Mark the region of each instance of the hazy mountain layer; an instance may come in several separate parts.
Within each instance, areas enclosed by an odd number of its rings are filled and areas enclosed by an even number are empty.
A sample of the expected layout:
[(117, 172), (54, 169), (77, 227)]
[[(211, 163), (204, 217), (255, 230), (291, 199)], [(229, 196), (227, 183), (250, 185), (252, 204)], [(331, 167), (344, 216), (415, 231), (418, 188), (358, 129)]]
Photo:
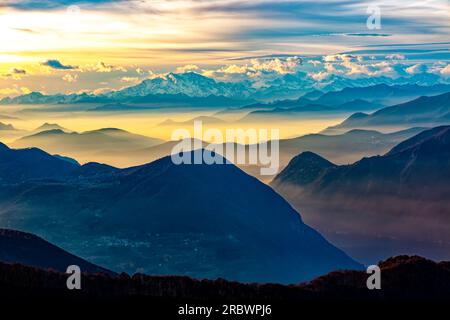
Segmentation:
[(344, 246), (348, 250), (365, 261), (378, 259), (393, 254), (414, 252), (434, 257), (448, 257), (450, 253), (450, 182), (450, 126), (445, 126), (425, 131), (402, 143), (383, 156), (365, 158), (351, 165), (337, 166), (316, 155), (304, 153), (293, 159), (290, 163), (274, 180), (271, 185), (299, 209), (301, 208), (306, 221), (327, 234), (329, 238)]
[(422, 97), (405, 103), (384, 108), (371, 114), (359, 113), (354, 114), (342, 123), (325, 131), (330, 132), (338, 130), (353, 128), (388, 127), (407, 127), (420, 125), (441, 124), (446, 124), (450, 123), (450, 92), (439, 95), (428, 97)]
[[(132, 165), (139, 165), (150, 162), (171, 154), (179, 141), (170, 141), (163, 144), (161, 140), (139, 136), (120, 130), (104, 129), (81, 133), (68, 133), (61, 130), (52, 130), (25, 137), (14, 142), (11, 146), (20, 148), (36, 146), (52, 154), (65, 154), (82, 163), (93, 161), (121, 167), (126, 167)], [(311, 134), (296, 138), (280, 140), (280, 169), (283, 169), (294, 156), (303, 151), (311, 151), (326, 157), (337, 164), (346, 164), (356, 161), (362, 157), (376, 155), (385, 153), (394, 146), (424, 129), (420, 128), (412, 128), (412, 129), (386, 134), (375, 131), (365, 130), (353, 130), (340, 135)], [(213, 117), (200, 117), (182, 123), (170, 120), (164, 122), (164, 126), (173, 126), (192, 125), (194, 120), (201, 120), (205, 123), (215, 123), (222, 124), (222, 121)], [(239, 164), (241, 169), (265, 181), (270, 181), (273, 176), (260, 176), (260, 165), (251, 165)], [(223, 146), (224, 154), (229, 147), (237, 150), (237, 144), (228, 143)], [(191, 142), (191, 150), (201, 147), (206, 147), (210, 144), (204, 142), (195, 147)], [(248, 151), (248, 146), (245, 146), (245, 158), (249, 160)]]
[[(67, 132), (60, 129), (56, 129), (45, 131), (39, 131), (38, 133), (23, 137), (10, 144), (14, 148), (38, 147), (52, 154), (63, 154), (74, 158), (81, 162), (88, 162), (92, 161), (105, 162), (115, 165), (120, 164), (122, 159), (130, 163), (132, 157), (129, 153), (138, 150), (154, 146), (163, 143), (163, 140), (148, 137), (131, 133), (123, 130), (112, 128), (106, 128), (82, 133), (72, 132)], [(115, 158), (116, 154), (124, 152), (123, 158)]]

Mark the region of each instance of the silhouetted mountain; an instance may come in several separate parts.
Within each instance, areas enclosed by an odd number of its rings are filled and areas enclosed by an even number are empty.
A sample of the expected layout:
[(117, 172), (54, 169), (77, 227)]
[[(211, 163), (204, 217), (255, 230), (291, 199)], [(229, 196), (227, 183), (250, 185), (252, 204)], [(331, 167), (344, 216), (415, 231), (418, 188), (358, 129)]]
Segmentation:
[(113, 275), (112, 272), (88, 262), (65, 251), (35, 235), (18, 231), (5, 229), (0, 229), (0, 261), (4, 263), (15, 264), (20, 264), (45, 269), (49, 269), (65, 273), (69, 265), (78, 265), (83, 273), (103, 273)]
[(114, 167), (103, 164), (91, 162), (83, 165), (79, 167), (75, 170), (72, 172), (72, 176), (76, 178), (83, 178), (90, 177), (88, 178), (97, 177), (95, 178), (102, 177), (108, 177), (112, 174), (119, 172), (121, 170)]
[(413, 128), (386, 134), (371, 130), (353, 130), (337, 135), (311, 134), (289, 139), (283, 139), (279, 141), (280, 170), (282, 170), (289, 162), (294, 157), (300, 153), (310, 151), (319, 154), (324, 157), (337, 164), (345, 164), (352, 163), (364, 157), (384, 154), (397, 144), (426, 129), (424, 128)]
[[(337, 239), (336, 234), (341, 233), (376, 236), (384, 243), (384, 249), (390, 249), (383, 237), (394, 237), (399, 241), (410, 241), (411, 247), (403, 246), (402, 250), (412, 251), (413, 241), (422, 242), (421, 254), (441, 257), (445, 257), (446, 247), (443, 243), (449, 241), (450, 225), (450, 126), (444, 126), (425, 131), (398, 145), (383, 156), (365, 158), (351, 165), (335, 166), (328, 164), (327, 168), (318, 164), (326, 160), (316, 157), (315, 174), (305, 169), (312, 165), (301, 159), (310, 159), (312, 155), (301, 155), (291, 162), (271, 184), (292, 203), (302, 210), (308, 222), (320, 230), (328, 230), (329, 239)], [(432, 243), (442, 243), (441, 249), (432, 248)]]
[[(415, 187), (424, 188), (424, 179), (435, 185), (438, 181), (445, 182), (446, 174), (450, 174), (449, 162), (446, 158), (450, 153), (450, 144), (448, 140), (450, 136), (450, 126), (435, 128), (421, 133), (414, 137), (400, 144), (382, 157), (366, 158), (352, 165), (339, 167), (333, 166), (335, 170), (330, 170), (316, 182), (321, 191), (329, 189), (333, 192), (336, 190), (343, 191), (348, 187), (350, 192), (355, 186), (364, 186), (364, 192), (392, 192), (392, 189), (386, 189), (386, 185), (390, 185), (390, 181), (396, 183), (392, 186), (396, 189), (395, 195), (402, 191), (411, 192), (411, 185), (403, 191), (401, 184), (409, 184), (411, 180), (421, 178), (421, 183)], [(293, 161), (285, 169), (293, 172), (304, 171), (305, 162)], [(301, 155), (294, 159), (310, 159), (311, 153)], [(286, 174), (281, 172), (278, 179)], [(283, 183), (283, 178), (278, 182)], [(373, 183), (379, 180), (379, 184)]]
[(295, 157), (290, 161), (288, 166), (281, 172), (276, 177), (273, 182), (274, 185), (285, 183), (294, 184), (302, 186), (311, 183), (317, 179), (326, 169), (336, 167), (334, 164), (314, 153), (310, 152), (304, 152), (299, 155)]
[[(8, 209), (8, 227), (37, 233), (80, 256), (116, 271), (135, 272), (140, 269), (151, 274), (176, 274), (207, 278), (221, 277), (244, 281), (255, 281), (296, 282), (337, 269), (361, 267), (303, 223), (298, 213), (268, 186), (249, 176), (233, 165), (175, 165), (169, 156), (147, 165), (120, 170), (112, 170), (104, 167), (76, 168), (65, 182), (47, 182), (0, 186), (0, 193), (8, 194), (0, 199), (0, 207)], [(89, 175), (76, 173), (77, 170), (88, 171)], [(101, 170), (101, 174), (93, 174), (97, 170)], [(186, 153), (191, 158), (194, 153)]]
[(70, 163), (72, 163), (78, 166), (80, 166), (80, 164), (74, 159), (69, 157), (63, 156), (56, 154), (55, 154), (51, 156), (58, 158), (62, 160), (67, 161)]
[(15, 149), (10, 149), (5, 145), (0, 143), (0, 183), (16, 183), (34, 179), (61, 179), (69, 176), (71, 171), (78, 167), (77, 165), (53, 156), (39, 149), (35, 148), (14, 150)]
[(381, 126), (408, 126), (422, 124), (446, 124), (450, 122), (450, 92), (430, 97), (421, 97), (412, 101), (405, 103), (381, 109), (371, 114), (358, 113), (353, 115), (339, 125), (328, 129), (334, 129), (363, 128)]

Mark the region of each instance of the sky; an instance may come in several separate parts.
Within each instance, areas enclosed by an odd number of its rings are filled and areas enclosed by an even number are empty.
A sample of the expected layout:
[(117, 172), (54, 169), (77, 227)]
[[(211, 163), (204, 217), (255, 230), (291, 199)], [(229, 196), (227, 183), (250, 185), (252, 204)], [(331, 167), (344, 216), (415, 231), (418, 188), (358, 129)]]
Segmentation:
[[(450, 2), (446, 0), (383, 0), (379, 1), (331, 0), (297, 1), (287, 0), (85, 0), (1, 0), (0, 5), (0, 97), (18, 95), (34, 91), (46, 93), (101, 92), (123, 88), (170, 71), (179, 72), (194, 71), (221, 81), (241, 81), (250, 79), (257, 85), (269, 78), (302, 71), (315, 81), (321, 81), (335, 75), (350, 77), (387, 76), (391, 77), (410, 76), (424, 73), (436, 75), (445, 79), (450, 78)], [(380, 25), (375, 24), (378, 11)]]

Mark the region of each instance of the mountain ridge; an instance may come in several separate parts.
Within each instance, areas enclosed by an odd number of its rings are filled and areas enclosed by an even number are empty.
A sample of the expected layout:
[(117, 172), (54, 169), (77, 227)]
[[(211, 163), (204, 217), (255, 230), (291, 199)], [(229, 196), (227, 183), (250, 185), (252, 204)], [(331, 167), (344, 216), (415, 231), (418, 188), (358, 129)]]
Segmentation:
[[(248, 81), (238, 83), (230, 82), (223, 82), (192, 72), (180, 74), (171, 73), (144, 80), (140, 83), (120, 90), (97, 94), (90, 93), (45, 95), (39, 92), (34, 92), (12, 98), (7, 97), (0, 100), (0, 104), (6, 105), (23, 104), (66, 104), (89, 103), (115, 103), (138, 102), (170, 102), (179, 101), (182, 95), (193, 98), (213, 98), (209, 100), (216, 106), (221, 105), (242, 104), (243, 100), (271, 101), (302, 96), (314, 89), (314, 81), (306, 80), (306, 75), (301, 73), (294, 75), (284, 75), (279, 78), (269, 82), (267, 86), (257, 89)], [(316, 102), (323, 104), (336, 104), (336, 95), (345, 96), (349, 91), (352, 95), (352, 99), (364, 99), (378, 91), (378, 96), (374, 100), (389, 97), (391, 102), (397, 102), (422, 94), (438, 93), (448, 89), (450, 85), (437, 82), (430, 83), (426, 86), (411, 84), (406, 81), (395, 84), (386, 78), (380, 82), (367, 79), (361, 83), (347, 82), (342, 85), (325, 87), (320, 90), (329, 91), (322, 95), (315, 93), (312, 97), (317, 98)], [(207, 106), (209, 102), (200, 100), (195, 102)], [(236, 99), (235, 103), (223, 98)], [(334, 81), (344, 81), (336, 76)], [(113, 108), (108, 111), (117, 111), (117, 108)], [(341, 99), (343, 103), (350, 100)]]
[[(118, 170), (107, 168), (97, 175), (95, 167), (86, 174), (79, 174), (79, 166), (73, 169), (70, 176), (57, 182), (22, 183), (16, 186), (8, 185), (0, 186), (0, 194), (6, 189), (8, 196), (0, 199), (0, 207), (8, 208), (8, 223), (10, 227), (38, 233), (78, 255), (118, 272), (122, 271), (133, 272), (140, 268), (152, 274), (182, 274), (205, 278), (225, 277), (232, 280), (289, 282), (307, 279), (334, 269), (346, 267), (361, 268), (361, 266), (328, 242), (317, 232), (303, 223), (299, 214), (282, 198), (268, 186), (249, 176), (233, 165), (175, 165), (169, 156), (146, 165)], [(52, 216), (52, 226), (47, 224), (48, 216)], [(114, 243), (124, 243), (115, 248)], [(79, 243), (90, 243), (86, 247)], [(192, 157), (194, 152), (186, 154)]]
[(46, 270), (54, 270), (63, 273), (65, 273), (68, 266), (73, 265), (78, 265), (83, 273), (102, 273), (110, 275), (114, 275), (114, 273), (106, 269), (97, 266), (71, 254), (35, 235), (15, 230), (3, 229), (0, 228), (0, 261), (4, 263), (15, 264), (21, 264), (29, 266), (36, 267)]
[(405, 125), (409, 126), (426, 123), (444, 124), (449, 122), (448, 114), (450, 111), (450, 92), (434, 96), (423, 96), (408, 102), (380, 109), (372, 114), (356, 113), (351, 116), (338, 125), (333, 127), (328, 128), (325, 132), (335, 129), (363, 128), (380, 126)]
[[(331, 240), (342, 245), (345, 249), (360, 260), (368, 263), (387, 255), (413, 252), (438, 258), (446, 258), (449, 247), (445, 244), (449, 243), (450, 222), (449, 217), (450, 197), (450, 126), (439, 126), (425, 131), (399, 144), (381, 156), (366, 157), (352, 164), (346, 165), (322, 167), (316, 165), (316, 173), (311, 180), (303, 168), (308, 165), (301, 162), (292, 162), (271, 182), (271, 186), (287, 199), (297, 209), (301, 208), (305, 221), (321, 231)], [(356, 242), (367, 243), (359, 249)]]

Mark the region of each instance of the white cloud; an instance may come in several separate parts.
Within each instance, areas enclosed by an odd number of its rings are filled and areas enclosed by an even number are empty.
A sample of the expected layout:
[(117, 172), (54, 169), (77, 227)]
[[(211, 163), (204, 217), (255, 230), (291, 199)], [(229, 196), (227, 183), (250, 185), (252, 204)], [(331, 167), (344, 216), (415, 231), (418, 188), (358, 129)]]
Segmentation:
[(410, 74), (414, 74), (423, 73), (428, 71), (428, 67), (424, 64), (417, 64), (412, 66), (411, 66), (407, 68), (406, 69), (405, 71)]
[(405, 60), (405, 56), (401, 54), (389, 54), (391, 55), (388, 55), (384, 58), (391, 60)]
[(316, 81), (321, 81), (327, 78), (330, 74), (324, 71), (320, 71), (322, 72), (314, 73), (308, 73), (308, 75)]
[(450, 64), (448, 64), (448, 65), (441, 69), (440, 72), (441, 74), (446, 75), (450, 75)]
[(140, 80), (140, 78), (136, 77), (122, 77), (121, 80), (121, 82), (132, 83), (138, 83)]
[(65, 81), (70, 83), (77, 82), (78, 78), (78, 75), (76, 74), (67, 74), (61, 78)]
[(191, 71), (196, 71), (200, 70), (200, 67), (196, 65), (191, 64), (176, 68), (175, 73), (185, 73)]
[(82, 71), (86, 72), (90, 72), (109, 73), (115, 71), (127, 72), (126, 68), (120, 66), (116, 66), (110, 65), (104, 62), (101, 61), (95, 64), (86, 65), (82, 70)]
[(5, 96), (12, 95), (16, 95), (27, 94), (31, 92), (31, 91), (29, 88), (25, 87), (20, 87), (16, 85), (15, 85), (11, 88), (0, 88), (0, 95)]
[(306, 62), (310, 64), (311, 64), (316, 67), (317, 66), (321, 65), (322, 63), (321, 61), (317, 60), (310, 60)]

